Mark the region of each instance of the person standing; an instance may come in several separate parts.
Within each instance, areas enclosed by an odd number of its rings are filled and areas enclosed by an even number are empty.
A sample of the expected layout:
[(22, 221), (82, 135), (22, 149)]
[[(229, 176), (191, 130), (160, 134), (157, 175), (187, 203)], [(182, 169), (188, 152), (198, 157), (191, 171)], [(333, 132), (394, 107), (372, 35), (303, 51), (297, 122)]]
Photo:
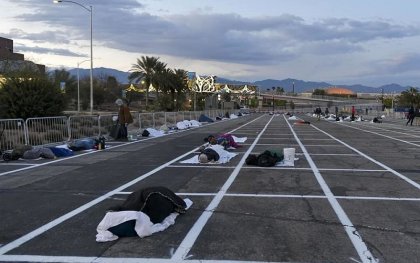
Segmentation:
[(317, 121), (319, 121), (322, 113), (322, 111), (320, 107), (317, 107), (315, 110), (316, 118), (317, 116)]
[(115, 103), (119, 106), (118, 120), (118, 124), (121, 126), (119, 135), (118, 133), (118, 138), (121, 139), (127, 139), (128, 133), (128, 132), (127, 128), (129, 124), (133, 122), (133, 118), (130, 112), (130, 108), (126, 105), (122, 99), (117, 99)]
[(410, 126), (412, 126), (414, 118), (415, 118), (415, 113), (414, 108), (412, 105), (411, 108), (410, 108), (407, 116), (408, 122), (407, 120), (406, 127), (410, 122)]

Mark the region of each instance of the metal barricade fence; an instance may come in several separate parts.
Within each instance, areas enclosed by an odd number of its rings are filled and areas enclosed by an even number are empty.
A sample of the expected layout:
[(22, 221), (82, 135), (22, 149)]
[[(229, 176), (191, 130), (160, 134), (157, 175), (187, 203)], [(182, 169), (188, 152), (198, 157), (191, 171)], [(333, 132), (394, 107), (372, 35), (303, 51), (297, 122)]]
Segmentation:
[(190, 120), (198, 120), (199, 117), (196, 115), (196, 111), (191, 111), (190, 114)]
[(177, 123), (177, 118), (176, 120), (177, 113), (175, 112), (165, 112), (165, 124), (168, 126), (176, 125)]
[(12, 150), (15, 145), (22, 144), (27, 144), (25, 133), (25, 123), (23, 119), (5, 119), (0, 121), (0, 150), (3, 151), (8, 150)]
[(159, 129), (162, 125), (167, 124), (165, 116), (165, 112), (156, 112), (152, 115), (154, 115), (154, 128)]
[(68, 119), (69, 139), (76, 139), (94, 137), (99, 135), (100, 133), (99, 128), (100, 130), (99, 117), (100, 116), (94, 115), (89, 115), (87, 116), (70, 116)]
[(98, 119), (99, 127), (99, 132), (98, 136), (109, 136), (110, 133), (113, 126), (117, 124), (117, 122), (118, 114), (109, 114), (105, 115), (100, 115)]
[[(133, 122), (129, 125), (129, 129), (131, 130), (135, 128), (138, 128), (139, 126), (139, 112), (135, 111), (130, 111), (131, 116), (132, 114)], [(118, 117), (118, 114), (117, 115)]]
[[(75, 116), (68, 117), (64, 116), (36, 118), (29, 118), (25, 121), (22, 119), (0, 119), (0, 135), (4, 127), (3, 135), (0, 138), (0, 150), (12, 150), (16, 144), (25, 144), (35, 146), (55, 144), (73, 139), (101, 136), (108, 136), (118, 117), (117, 113), (103, 115)], [(177, 122), (185, 120), (198, 120), (202, 113), (211, 118), (219, 117), (223, 112), (220, 110), (209, 110), (207, 111), (169, 112), (142, 113), (136, 112), (132, 112), (134, 122), (128, 126), (130, 133), (137, 132), (143, 129), (150, 128), (159, 129), (162, 125), (173, 126), (177, 124)]]
[(197, 120), (198, 120), (200, 115), (201, 115), (201, 112), (199, 111), (195, 111), (193, 112), (192, 113), (192, 119)]
[(174, 112), (175, 114), (174, 119), (175, 117), (175, 124), (179, 122), (181, 122), (185, 120), (183, 112)]
[(154, 113), (139, 113), (139, 129), (154, 128), (155, 128), (155, 124)]
[(62, 142), (69, 140), (68, 118), (64, 116), (60, 116), (58, 117), (30, 118), (28, 118), (25, 123), (26, 125), (26, 136), (27, 138), (26, 143), (33, 146), (44, 145)]

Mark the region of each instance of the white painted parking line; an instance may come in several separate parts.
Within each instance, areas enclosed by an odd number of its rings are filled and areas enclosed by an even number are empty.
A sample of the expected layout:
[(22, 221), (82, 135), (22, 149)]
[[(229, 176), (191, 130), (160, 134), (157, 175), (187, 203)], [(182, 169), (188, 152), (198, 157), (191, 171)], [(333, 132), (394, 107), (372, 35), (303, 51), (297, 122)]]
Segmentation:
[(336, 144), (334, 145), (329, 144), (317, 145), (305, 144), (306, 147), (343, 147), (343, 145)]
[(195, 223), (181, 243), (173, 255), (171, 259), (178, 260), (182, 260), (187, 258), (190, 250), (206, 224), (209, 219), (212, 215), (214, 210), (215, 210), (230, 187), (236, 178), (245, 162), (246, 157), (250, 153), (257, 143), (259, 139), (267, 128), (273, 119), (273, 116), (270, 119), (262, 130), (258, 135), (253, 144), (248, 150), (246, 154), (242, 157), (235, 169), (231, 174), (225, 183), (217, 194), (212, 200), (205, 210)]
[(372, 128), (379, 130), (383, 130), (385, 132), (401, 134), (406, 136), (411, 137), (419, 138), (420, 136), (418, 135), (407, 133), (407, 130), (405, 129), (401, 129), (399, 130), (404, 130), (404, 132), (397, 131), (393, 130), (386, 129), (381, 127), (366, 125), (362, 123), (361, 123), (357, 126), (360, 126)]
[(420, 184), (419, 184), (405, 176), (382, 163), (367, 155), (353, 147), (322, 130), (314, 126), (316, 129), (344, 145), (345, 146), (350, 149), (369, 160), (374, 163), (385, 169), (386, 171), (390, 172), (395, 175), (402, 179), (416, 188), (420, 190)]
[[(319, 154), (313, 153), (309, 153), (309, 155), (314, 156), (360, 156), (357, 154), (334, 154), (336, 153), (332, 154), (327, 154), (323, 153)], [(303, 155), (303, 153), (295, 153), (295, 155)]]
[(38, 164), (21, 163), (6, 162), (2, 162), (1, 164), (0, 162), (0, 166), (34, 166)]
[(302, 141), (310, 141), (314, 140), (319, 141), (333, 141), (332, 139), (328, 138), (318, 138), (320, 139), (315, 138), (311, 138), (301, 139), (303, 138), (299, 139)]
[(200, 168), (200, 169), (204, 168), (209, 169), (207, 168), (214, 169), (233, 169), (236, 167), (234, 166), (219, 166), (215, 164), (198, 164), (182, 165), (174, 164), (167, 167), (174, 168)]
[(420, 147), (420, 144), (417, 144), (410, 142), (409, 141), (400, 139), (386, 135), (376, 132), (371, 131), (364, 129), (359, 128), (344, 124), (340, 124), (340, 125), (348, 127), (359, 130), (364, 132), (371, 133), (377, 135), (394, 140), (409, 144), (415, 146)]
[[(75, 209), (64, 215), (36, 229), (13, 241), (1, 247), (0, 248), (0, 257), (5, 254), (49, 230), (54, 227), (79, 214), (97, 204), (105, 200), (127, 188), (148, 177), (176, 162), (186, 157), (196, 151), (197, 151), (198, 147), (197, 147), (192, 150), (160, 166), (117, 188), (91, 201), (80, 207)], [(254, 122), (259, 119), (263, 117), (263, 115), (239, 127), (233, 131)], [(132, 144), (128, 143), (124, 145)], [(91, 154), (92, 152), (86, 153)]]
[[(357, 252), (360, 258), (363, 263), (367, 263), (378, 262), (369, 250), (367, 246), (349, 218), (339, 203), (329, 187), (325, 181), (316, 165), (313, 161), (311, 157), (305, 147), (299, 139), (289, 122), (287, 123), (294, 134), (296, 140), (300, 146), (309, 164), (312, 169), (315, 176), (319, 184), (331, 206), (339, 219), (346, 232)], [(316, 127), (311, 125), (312, 127)]]
[(244, 169), (259, 169), (276, 170), (303, 170), (303, 171), (307, 170), (311, 171), (311, 168), (303, 168), (289, 167), (285, 166), (281, 167), (282, 166), (276, 167), (277, 166), (272, 167), (268, 167), (250, 166), (245, 166), (241, 168)]
[[(243, 197), (266, 198), (284, 198), (307, 199), (325, 199), (328, 198), (324, 195), (295, 195), (287, 194), (289, 195), (283, 194), (250, 194), (230, 193), (226, 193), (225, 196), (234, 197)], [(420, 198), (411, 198), (389, 197), (367, 196), (335, 196), (336, 199), (353, 200), (366, 200), (389, 201), (411, 201), (420, 202)], [(210, 196), (214, 196), (218, 193), (188, 193), (178, 192), (177, 195), (182, 196), (204, 196), (202, 197)], [(119, 192), (118, 195), (127, 195), (133, 192)]]
[(182, 155), (174, 159), (131, 181), (107, 193), (64, 215), (44, 225), (21, 237), (7, 244), (0, 248), (0, 255), (3, 255), (47, 231), (52, 228), (77, 215), (97, 204), (105, 200), (119, 192), (131, 186), (155, 173), (163, 169), (169, 165), (180, 160), (184, 158), (196, 150), (197, 149), (193, 149), (193, 150)]
[(388, 172), (387, 170), (383, 169), (384, 170), (378, 169), (352, 169), (330, 168), (318, 168), (318, 170), (323, 171), (341, 171), (358, 172)]
[(191, 259), (185, 260), (165, 259), (153, 258), (119, 258), (115, 257), (111, 258), (105, 257), (98, 258), (94, 257), (81, 257), (59, 256), (50, 256), (28, 255), (4, 255), (0, 256), (0, 260), (6, 262), (37, 262), (42, 263), (46, 262), (77, 263), (289, 263), (287, 262), (272, 262), (259, 261), (219, 260), (195, 260)]

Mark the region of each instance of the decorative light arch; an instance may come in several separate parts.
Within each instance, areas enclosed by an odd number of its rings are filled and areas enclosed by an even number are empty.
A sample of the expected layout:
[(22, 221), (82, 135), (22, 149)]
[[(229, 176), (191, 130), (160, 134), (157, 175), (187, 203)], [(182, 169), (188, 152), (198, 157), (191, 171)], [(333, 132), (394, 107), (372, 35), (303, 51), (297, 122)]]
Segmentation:
[(216, 91), (215, 82), (215, 76), (211, 76), (201, 77), (197, 74), (196, 75), (195, 85), (193, 87), (193, 91), (201, 93), (212, 93)]

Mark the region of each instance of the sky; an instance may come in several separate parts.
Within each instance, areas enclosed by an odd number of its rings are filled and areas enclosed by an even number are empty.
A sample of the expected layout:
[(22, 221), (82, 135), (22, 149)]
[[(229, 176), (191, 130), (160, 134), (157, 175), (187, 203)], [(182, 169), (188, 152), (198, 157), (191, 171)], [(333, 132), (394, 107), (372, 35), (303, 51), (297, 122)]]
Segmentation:
[[(414, 0), (208, 0), (75, 0), (80, 4), (93, 10), (93, 67), (106, 67), (128, 72), (140, 56), (155, 56), (172, 68), (178, 68), (204, 75), (213, 75), (234, 80), (250, 81), (293, 78), (308, 81), (324, 81), (335, 85), (344, 84), (350, 85), (359, 84), (377, 87), (388, 84), (395, 83), (405, 86), (420, 87), (420, 1)], [(14, 52), (23, 53), (27, 59), (51, 68), (90, 68), (90, 12), (77, 4), (66, 2), (54, 4), (52, 0), (0, 0), (0, 36), (14, 39)]]

